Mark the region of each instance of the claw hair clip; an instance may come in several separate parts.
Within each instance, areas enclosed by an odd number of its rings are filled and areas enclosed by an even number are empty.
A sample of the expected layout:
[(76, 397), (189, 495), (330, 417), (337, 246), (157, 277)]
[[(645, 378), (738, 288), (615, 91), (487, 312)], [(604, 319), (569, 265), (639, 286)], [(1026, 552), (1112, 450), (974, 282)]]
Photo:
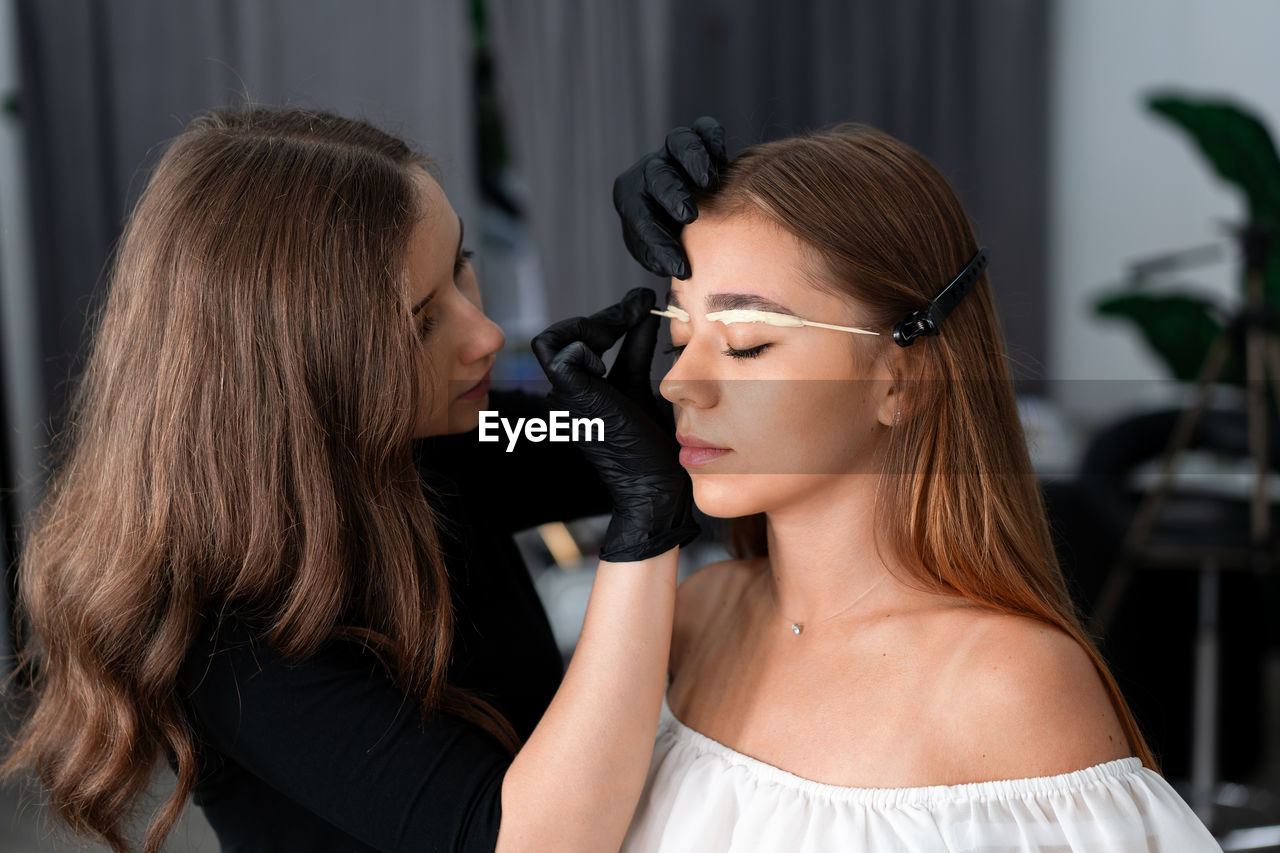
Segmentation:
[[(781, 327), (794, 327), (811, 326), (860, 334), (879, 335), (879, 332), (863, 329), (811, 321), (789, 314), (750, 309), (736, 309), (712, 312), (705, 314), (705, 320), (726, 324), (739, 323), (761, 323)], [(650, 309), (651, 313), (686, 322), (689, 322), (689, 313), (677, 307), (669, 306), (665, 310)]]

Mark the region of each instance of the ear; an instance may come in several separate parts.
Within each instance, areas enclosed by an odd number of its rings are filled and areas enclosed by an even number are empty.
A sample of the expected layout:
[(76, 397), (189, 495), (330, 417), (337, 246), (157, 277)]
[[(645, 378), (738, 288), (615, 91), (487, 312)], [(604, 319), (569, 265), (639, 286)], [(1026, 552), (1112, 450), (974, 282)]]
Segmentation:
[(904, 379), (907, 375), (907, 355), (901, 347), (894, 345), (885, 347), (874, 359), (870, 377), (873, 381), (873, 391), (876, 407), (877, 419), (883, 426), (892, 427), (900, 425), (901, 419), (907, 417), (908, 404)]

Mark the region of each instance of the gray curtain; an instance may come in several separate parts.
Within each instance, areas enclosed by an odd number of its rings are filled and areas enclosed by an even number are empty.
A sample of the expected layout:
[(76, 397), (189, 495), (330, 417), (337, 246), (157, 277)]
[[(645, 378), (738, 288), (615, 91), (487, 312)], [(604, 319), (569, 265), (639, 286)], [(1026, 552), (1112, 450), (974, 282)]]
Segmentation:
[(146, 179), (139, 166), (199, 110), (228, 103), (288, 103), (362, 116), (391, 131), (403, 134), (443, 166), (446, 193), (465, 219), (475, 211), (470, 34), (462, 1), (367, 0), (358, 4), (336, 0), (18, 0), (23, 83), (22, 102), (29, 152), (43, 377), (56, 419), (100, 275), (127, 210)]
[(611, 0), (489, 0), (497, 81), (516, 164), (529, 186), (528, 215), (541, 262), (550, 320), (596, 311), (638, 284), (665, 288), (663, 281), (641, 269), (626, 252), (610, 197), (613, 178), (646, 150), (656, 148), (671, 122), (667, 65), (669, 0), (618, 3)]
[(497, 70), (509, 92), (510, 111), (531, 183), (534, 231), (551, 281), (553, 317), (602, 305), (635, 280), (635, 264), (628, 265), (608, 196), (613, 176), (643, 152), (657, 147), (668, 128), (711, 113), (727, 127), (731, 154), (749, 144), (841, 121), (872, 123), (915, 146), (935, 162), (958, 190), (983, 242), (992, 249), (991, 275), (1016, 377), (1042, 377), (1045, 354), (1045, 292), (1048, 24), (1051, 0), (755, 0), (685, 0), (675, 8), (633, 0), (550, 0), (532, 5), (516, 0), (493, 0)]

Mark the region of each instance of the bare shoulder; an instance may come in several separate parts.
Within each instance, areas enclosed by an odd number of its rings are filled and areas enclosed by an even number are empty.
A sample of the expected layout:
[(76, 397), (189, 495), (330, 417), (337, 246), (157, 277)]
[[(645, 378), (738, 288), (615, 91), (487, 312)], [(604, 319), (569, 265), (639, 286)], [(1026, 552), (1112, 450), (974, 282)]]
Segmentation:
[(743, 587), (759, 570), (758, 560), (731, 559), (708, 564), (698, 569), (681, 582), (677, 590), (669, 671), (673, 678), (691, 648), (695, 646), (707, 627), (711, 625), (728, 602), (736, 601)]
[(947, 774), (973, 781), (1055, 775), (1130, 756), (1132, 752), (1100, 675), (1087, 651), (1066, 632), (1034, 619), (985, 611), (975, 611), (961, 619), (965, 639), (955, 647), (945, 678), (943, 735), (954, 763)]

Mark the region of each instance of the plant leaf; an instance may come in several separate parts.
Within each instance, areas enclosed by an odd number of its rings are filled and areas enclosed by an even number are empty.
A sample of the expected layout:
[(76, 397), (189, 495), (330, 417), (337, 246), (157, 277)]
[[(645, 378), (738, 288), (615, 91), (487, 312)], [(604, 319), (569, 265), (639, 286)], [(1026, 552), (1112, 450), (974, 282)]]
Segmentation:
[[(1152, 294), (1124, 291), (1103, 296), (1094, 305), (1100, 315), (1128, 319), (1138, 327), (1148, 344), (1179, 380), (1192, 381), (1196, 379), (1212, 344), (1224, 330), (1212, 303), (1202, 298), (1183, 294)], [(1217, 381), (1226, 384), (1242, 385), (1243, 375), (1241, 354), (1235, 345)]]
[(1280, 222), (1280, 158), (1265, 124), (1252, 113), (1225, 100), (1199, 100), (1173, 94), (1157, 94), (1149, 97), (1147, 103), (1151, 110), (1176, 124), (1190, 134), (1202, 153), (1221, 177), (1240, 188), (1247, 198), (1252, 221)]

